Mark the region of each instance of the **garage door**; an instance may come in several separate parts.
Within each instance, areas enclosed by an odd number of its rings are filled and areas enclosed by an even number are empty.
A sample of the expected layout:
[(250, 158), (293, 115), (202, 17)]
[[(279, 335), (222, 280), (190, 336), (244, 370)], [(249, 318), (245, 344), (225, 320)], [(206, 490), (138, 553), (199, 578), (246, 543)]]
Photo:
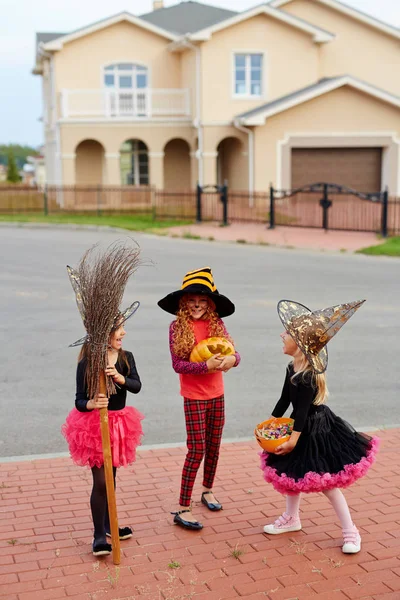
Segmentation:
[(292, 150), (292, 189), (319, 182), (324, 182), (347, 186), (358, 191), (369, 193), (381, 191), (381, 172), (382, 148), (301, 148)]

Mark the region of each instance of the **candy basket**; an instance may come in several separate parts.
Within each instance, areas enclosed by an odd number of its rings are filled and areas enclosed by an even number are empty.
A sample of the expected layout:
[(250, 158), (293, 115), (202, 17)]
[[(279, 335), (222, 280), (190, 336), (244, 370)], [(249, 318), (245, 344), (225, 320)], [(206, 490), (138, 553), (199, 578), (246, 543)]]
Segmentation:
[[(275, 452), (276, 448), (283, 443), (289, 440), (294, 421), (290, 418), (280, 417), (282, 418), (272, 418), (257, 425), (254, 431), (256, 439), (261, 448), (266, 451), (271, 453)], [(273, 424), (279, 427), (272, 427), (270, 431), (276, 430), (276, 434), (279, 435), (279, 429), (285, 431), (288, 427), (289, 433), (282, 436), (268, 438), (263, 435), (263, 431), (270, 430), (268, 426)]]

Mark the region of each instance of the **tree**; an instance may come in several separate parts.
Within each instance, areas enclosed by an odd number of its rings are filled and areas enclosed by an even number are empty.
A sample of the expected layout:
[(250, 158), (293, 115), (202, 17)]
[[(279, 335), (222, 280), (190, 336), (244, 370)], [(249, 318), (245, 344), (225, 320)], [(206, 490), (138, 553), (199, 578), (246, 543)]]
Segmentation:
[(7, 181), (10, 182), (14, 183), (18, 182), (22, 179), (21, 178), (18, 171), (14, 154), (11, 149), (8, 153), (8, 160), (7, 177)]

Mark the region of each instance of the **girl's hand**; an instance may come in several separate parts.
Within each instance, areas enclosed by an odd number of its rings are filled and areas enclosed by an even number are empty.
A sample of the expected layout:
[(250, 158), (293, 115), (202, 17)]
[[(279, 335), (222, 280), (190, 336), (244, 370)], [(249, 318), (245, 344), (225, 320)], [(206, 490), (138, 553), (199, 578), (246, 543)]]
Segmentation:
[(116, 370), (115, 366), (109, 366), (111, 365), (107, 366), (105, 370), (105, 374), (110, 377), (112, 377), (113, 381), (117, 383), (117, 384), (124, 385), (125, 383), (125, 377)]
[(293, 450), (296, 445), (292, 440), (287, 440), (289, 441), (285, 442), (277, 447), (275, 451), (275, 454), (282, 455), (289, 453)]
[(86, 408), (90, 410), (96, 409), (107, 408), (109, 403), (109, 399), (104, 395), (103, 394), (99, 394), (96, 398), (87, 402)]
[(228, 355), (230, 356), (223, 357), (222, 361), (217, 369), (217, 370), (225, 372), (229, 371), (235, 364), (236, 362), (236, 357), (233, 355)]
[(211, 356), (206, 362), (209, 373), (210, 372), (218, 370), (223, 360), (223, 359), (220, 354), (216, 354), (216, 355)]

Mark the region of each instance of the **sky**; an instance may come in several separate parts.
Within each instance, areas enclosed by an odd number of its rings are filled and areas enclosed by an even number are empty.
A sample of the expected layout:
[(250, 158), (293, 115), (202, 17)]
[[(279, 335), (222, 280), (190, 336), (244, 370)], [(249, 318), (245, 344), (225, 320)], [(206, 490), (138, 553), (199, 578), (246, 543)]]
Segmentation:
[[(68, 32), (123, 11), (127, 11), (137, 16), (152, 11), (152, 0), (83, 0), (1, 0), (0, 39), (0, 144), (15, 143), (37, 146), (43, 142), (42, 124), (39, 120), (42, 111), (40, 77), (31, 74), (34, 63), (35, 32)], [(394, 26), (400, 27), (400, 0), (346, 0), (347, 4), (354, 7)], [(206, 3), (240, 12), (260, 4), (261, 0), (208, 0)], [(164, 7), (176, 4), (178, 0), (164, 0)]]

